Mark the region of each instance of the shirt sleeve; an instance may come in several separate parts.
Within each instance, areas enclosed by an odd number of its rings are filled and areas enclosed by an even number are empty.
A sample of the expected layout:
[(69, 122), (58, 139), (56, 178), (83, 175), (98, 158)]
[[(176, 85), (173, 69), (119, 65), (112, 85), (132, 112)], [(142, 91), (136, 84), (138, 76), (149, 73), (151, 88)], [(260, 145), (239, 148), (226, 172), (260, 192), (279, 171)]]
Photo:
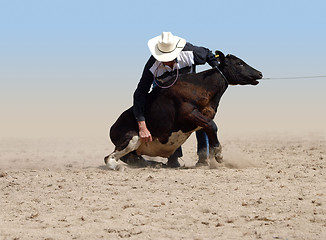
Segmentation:
[(189, 51), (193, 51), (194, 57), (194, 61), (195, 65), (202, 65), (206, 63), (208, 63), (211, 67), (215, 67), (218, 66), (218, 62), (211, 50), (208, 49), (204, 47), (200, 47), (192, 45), (192, 44), (187, 42), (185, 47), (184, 50)]
[(133, 97), (133, 112), (136, 119), (136, 121), (145, 121), (145, 116), (144, 116), (146, 100), (147, 95), (151, 87), (153, 80), (153, 75), (150, 69), (155, 62), (155, 59), (152, 55), (147, 62), (144, 68), (141, 78), (135, 91)]

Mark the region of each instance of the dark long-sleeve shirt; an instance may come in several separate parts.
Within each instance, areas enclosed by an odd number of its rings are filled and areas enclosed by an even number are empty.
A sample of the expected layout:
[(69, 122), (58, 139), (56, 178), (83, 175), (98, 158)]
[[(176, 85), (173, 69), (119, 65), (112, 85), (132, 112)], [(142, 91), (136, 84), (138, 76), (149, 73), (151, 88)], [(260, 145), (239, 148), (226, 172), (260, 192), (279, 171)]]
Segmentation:
[[(134, 100), (133, 105), (133, 110), (135, 117), (137, 121), (145, 121), (144, 113), (145, 111), (146, 97), (150, 89), (153, 82), (154, 76), (157, 77), (162, 76), (165, 72), (174, 70), (168, 67), (163, 65), (152, 56), (151, 56), (147, 62), (144, 68), (141, 78), (135, 91), (133, 97)], [(182, 51), (177, 58), (177, 63), (180, 70), (184, 68), (189, 68), (190, 72), (194, 70), (196, 65), (202, 65), (206, 63), (213, 67), (218, 66), (218, 63), (213, 53), (209, 49), (202, 47), (198, 47), (193, 45), (187, 42)]]

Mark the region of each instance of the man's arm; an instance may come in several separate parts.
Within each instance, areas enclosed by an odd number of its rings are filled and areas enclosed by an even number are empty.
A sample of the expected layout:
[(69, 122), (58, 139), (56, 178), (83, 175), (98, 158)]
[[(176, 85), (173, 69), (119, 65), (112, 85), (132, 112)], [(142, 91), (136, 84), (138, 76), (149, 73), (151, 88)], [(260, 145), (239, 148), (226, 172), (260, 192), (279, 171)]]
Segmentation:
[(212, 67), (217, 67), (219, 64), (217, 60), (211, 50), (207, 49), (209, 48), (195, 46), (190, 43), (187, 42), (187, 43), (184, 49), (186, 51), (193, 51), (194, 57), (194, 61), (195, 65), (202, 65), (206, 63), (207, 63)]
[(136, 121), (145, 121), (145, 117), (144, 115), (145, 111), (146, 97), (149, 91), (153, 81), (153, 75), (150, 70), (151, 66), (155, 63), (155, 59), (152, 55), (149, 60), (147, 62), (145, 66), (143, 71), (142, 76), (134, 93), (133, 98), (133, 110)]
[(150, 132), (147, 128), (145, 121), (138, 121), (137, 124), (138, 122), (139, 131), (139, 135), (142, 140), (146, 142), (148, 142), (152, 141), (152, 137)]
[(146, 97), (149, 91), (153, 81), (153, 75), (149, 70), (155, 62), (155, 57), (151, 56), (144, 68), (142, 76), (134, 93), (133, 98), (134, 102), (133, 103), (133, 112), (139, 128), (139, 135), (142, 140), (146, 142), (151, 141), (152, 141), (152, 137), (151, 134), (147, 128), (145, 120), (145, 113)]

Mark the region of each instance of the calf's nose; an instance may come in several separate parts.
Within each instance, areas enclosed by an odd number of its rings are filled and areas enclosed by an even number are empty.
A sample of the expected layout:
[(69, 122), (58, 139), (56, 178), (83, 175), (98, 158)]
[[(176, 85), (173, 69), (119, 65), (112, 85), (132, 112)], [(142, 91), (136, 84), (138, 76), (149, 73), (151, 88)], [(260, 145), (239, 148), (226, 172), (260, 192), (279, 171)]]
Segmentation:
[(262, 72), (259, 72), (259, 75), (261, 79), (263, 76)]

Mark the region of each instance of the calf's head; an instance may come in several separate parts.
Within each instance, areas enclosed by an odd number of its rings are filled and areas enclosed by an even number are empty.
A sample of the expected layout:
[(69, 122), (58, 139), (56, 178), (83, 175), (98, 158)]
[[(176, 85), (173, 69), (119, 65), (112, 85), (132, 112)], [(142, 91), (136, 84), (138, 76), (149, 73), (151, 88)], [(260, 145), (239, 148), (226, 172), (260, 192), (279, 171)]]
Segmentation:
[(261, 72), (253, 68), (244, 62), (244, 61), (237, 57), (233, 55), (228, 54), (230, 55), (224, 56), (223, 52), (217, 51), (215, 52), (216, 56), (220, 62), (219, 68), (224, 75), (230, 85), (246, 85), (250, 84), (252, 85), (256, 85), (259, 83), (257, 80), (262, 78), (263, 76)]

